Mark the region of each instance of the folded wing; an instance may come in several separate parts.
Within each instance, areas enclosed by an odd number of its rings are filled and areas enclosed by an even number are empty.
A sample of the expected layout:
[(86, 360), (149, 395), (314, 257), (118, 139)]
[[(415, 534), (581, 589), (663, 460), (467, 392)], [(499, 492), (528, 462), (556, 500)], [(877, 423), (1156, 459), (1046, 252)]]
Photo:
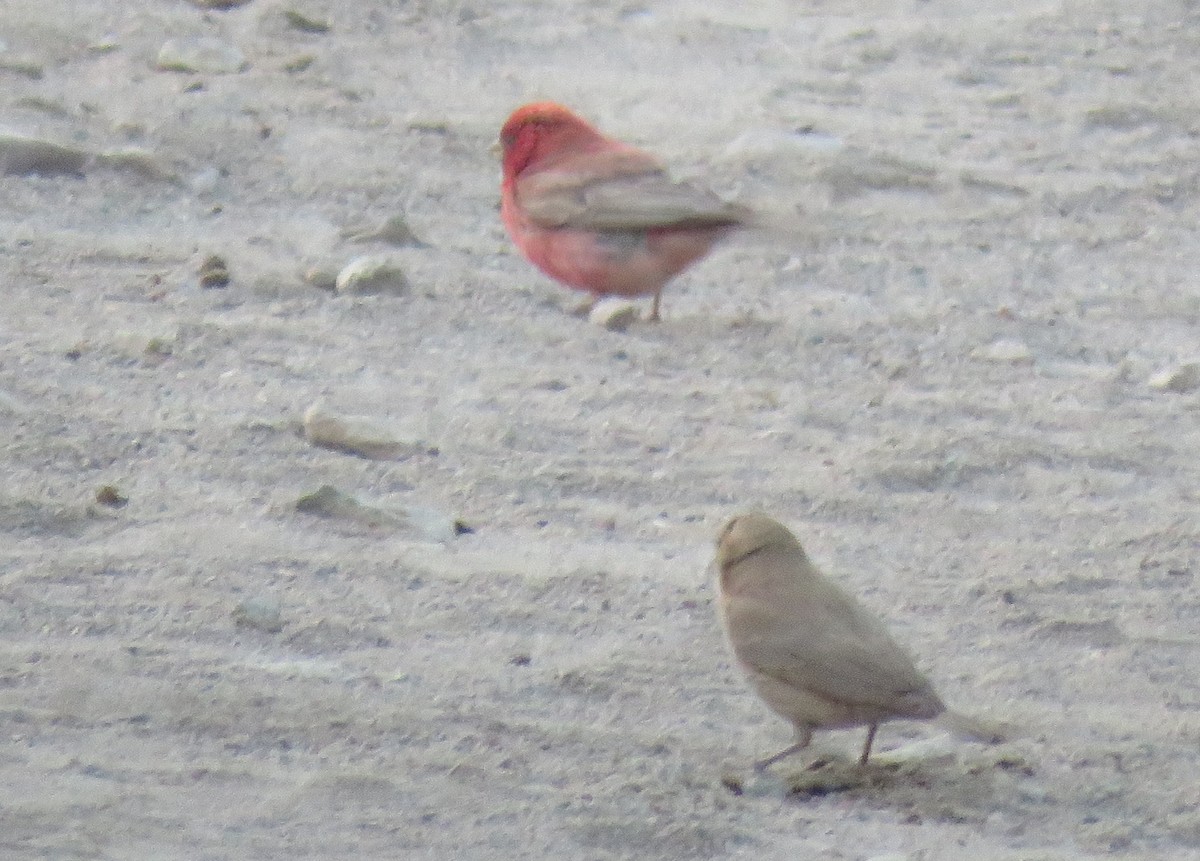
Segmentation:
[(535, 172), (523, 174), (517, 182), (516, 193), (526, 214), (541, 227), (613, 231), (642, 230), (660, 227), (715, 227), (739, 225), (747, 221), (750, 213), (742, 207), (724, 201), (712, 192), (687, 183), (674, 181), (659, 165), (643, 153), (634, 150), (607, 153), (592, 153), (581, 159), (569, 160)]

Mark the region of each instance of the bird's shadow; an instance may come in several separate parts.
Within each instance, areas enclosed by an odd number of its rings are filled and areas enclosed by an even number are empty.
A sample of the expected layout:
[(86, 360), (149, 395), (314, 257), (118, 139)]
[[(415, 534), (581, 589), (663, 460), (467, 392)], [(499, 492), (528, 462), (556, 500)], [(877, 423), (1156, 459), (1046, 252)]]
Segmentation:
[[(1015, 783), (1035, 776), (1035, 770), (1024, 756), (1016, 751), (991, 748), (973, 756), (860, 764), (856, 761), (835, 757), (823, 757), (805, 767), (779, 768), (776, 778), (763, 777), (797, 803), (808, 803), (827, 796), (838, 796), (897, 811), (905, 822), (916, 824), (926, 821), (981, 823), (998, 810), (1020, 806)], [(727, 779), (723, 782), (730, 790), (749, 789), (748, 784), (737, 788)]]

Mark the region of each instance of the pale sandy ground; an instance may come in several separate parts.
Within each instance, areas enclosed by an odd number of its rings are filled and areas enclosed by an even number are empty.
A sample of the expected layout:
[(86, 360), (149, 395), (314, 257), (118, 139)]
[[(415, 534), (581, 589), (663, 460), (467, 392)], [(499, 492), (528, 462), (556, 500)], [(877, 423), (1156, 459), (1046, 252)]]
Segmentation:
[[(208, 15), (183, 2), (6, 0), (0, 10), (0, 130), (98, 151), (140, 146), (178, 180), (92, 164), (81, 176), (0, 176), (0, 856), (6, 859), (585, 858), (1186, 858), (1200, 853), (1200, 394), (1154, 390), (1149, 377), (1200, 353), (1199, 145), (1200, 13), (1188, 2), (851, 3), (256, 2)], [(718, 523), (744, 507), (763, 506), (796, 528), (815, 558), (888, 619), (950, 702), (1024, 727), (1006, 747), (937, 740), (937, 729), (900, 723), (880, 732), (879, 751), (934, 738), (929, 756), (828, 781), (823, 794), (787, 794), (805, 760), (754, 781), (747, 764), (786, 743), (789, 731), (744, 689), (721, 645), (706, 568)], [(496, 219), (497, 165), (487, 149), (507, 112), (533, 97), (555, 97), (729, 195), (805, 209), (805, 235), (734, 240), (669, 289), (663, 323), (614, 334), (566, 313), (579, 298), (545, 280), (513, 252)], [(414, 287), (407, 296), (339, 297), (302, 283), (298, 272), (387, 248), (339, 239), (340, 229), (402, 213), (427, 246), (396, 249)], [(448, 543), (295, 513), (294, 500), (325, 482), (366, 499), (390, 498), (446, 512), (476, 529)], [(317, 399), (408, 427), (430, 450), (392, 462), (311, 448), (296, 432), (302, 412)], [(252, 64), (242, 74), (198, 75), (152, 69), (166, 38), (203, 33), (237, 44)], [(235, 625), (234, 609), (249, 597), (282, 602), (281, 632)], [(225, 290), (201, 290), (195, 270), (209, 253), (226, 257), (234, 280)], [(286, 23), (288, 7), (329, 20), (330, 33), (310, 36)], [(825, 734), (823, 752), (853, 756), (858, 733)], [(123, 509), (92, 503), (104, 484), (129, 497)]]

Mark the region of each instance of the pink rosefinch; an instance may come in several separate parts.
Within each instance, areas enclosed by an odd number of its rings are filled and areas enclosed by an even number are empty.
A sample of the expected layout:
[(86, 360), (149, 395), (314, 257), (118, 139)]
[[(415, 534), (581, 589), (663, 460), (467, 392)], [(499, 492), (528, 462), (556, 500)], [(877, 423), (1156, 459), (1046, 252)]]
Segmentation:
[[(816, 728), (869, 727), (860, 762), (866, 764), (878, 725), (892, 718), (931, 719), (944, 714), (946, 708), (930, 683), (888, 633), (884, 625), (811, 563), (797, 540), (783, 524), (763, 514), (751, 513), (733, 517), (721, 530), (717, 544), (718, 611), (735, 659), (767, 706), (795, 725), (796, 741), (788, 748), (755, 764), (759, 771), (807, 747)], [(964, 716), (948, 715), (963, 732), (985, 736), (992, 733)]]
[(671, 278), (705, 255), (720, 238), (750, 220), (750, 212), (700, 188), (672, 180), (655, 157), (607, 136), (559, 104), (541, 101), (518, 108), (504, 124), (500, 136), (503, 159), (501, 216), (507, 231), (524, 256), (546, 274), (570, 287), (593, 294), (593, 299), (609, 294), (630, 297), (654, 294), (650, 320), (658, 320), (662, 289)]

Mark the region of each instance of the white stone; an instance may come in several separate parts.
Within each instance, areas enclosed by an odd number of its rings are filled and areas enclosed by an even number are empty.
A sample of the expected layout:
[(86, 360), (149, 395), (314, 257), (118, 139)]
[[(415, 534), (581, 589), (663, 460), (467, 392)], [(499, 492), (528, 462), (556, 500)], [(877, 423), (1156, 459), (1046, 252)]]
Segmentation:
[(398, 429), (372, 417), (340, 414), (334, 412), (318, 402), (308, 409), (303, 418), (303, 427), (306, 439), (313, 445), (343, 451), (372, 459), (393, 459), (414, 454), (423, 450), (425, 446), (419, 441), (404, 437)]
[(383, 256), (363, 256), (353, 260), (338, 273), (335, 284), (336, 292), (340, 294), (388, 294), (399, 295), (409, 292), (410, 285), (399, 262), (391, 257)]
[(160, 70), (215, 74), (227, 74), (240, 72), (247, 67), (245, 56), (237, 47), (214, 37), (202, 36), (201, 37), (168, 39), (161, 47), (157, 57), (156, 65)]
[(597, 302), (591, 309), (588, 314), (589, 321), (610, 331), (623, 332), (639, 318), (639, 312), (637, 306), (628, 300), (620, 299), (604, 299)]
[(1186, 393), (1200, 388), (1200, 359), (1181, 363), (1158, 372), (1149, 379), (1148, 384), (1151, 388), (1161, 391), (1167, 391), (1179, 393)]

